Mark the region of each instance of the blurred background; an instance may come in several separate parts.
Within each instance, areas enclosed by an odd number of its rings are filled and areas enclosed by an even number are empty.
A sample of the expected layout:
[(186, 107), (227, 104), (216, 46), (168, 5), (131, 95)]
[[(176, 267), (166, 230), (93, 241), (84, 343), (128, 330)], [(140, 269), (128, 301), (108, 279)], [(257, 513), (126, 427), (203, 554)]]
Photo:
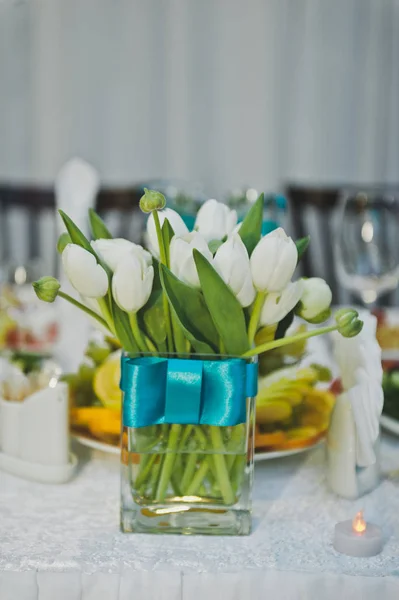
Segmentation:
[(336, 304), (353, 300), (353, 294), (361, 304), (396, 304), (399, 171), (399, 0), (204, 0), (84, 0), (0, 0), (0, 255), (3, 279), (15, 278), (16, 266), (25, 265), (27, 271), (56, 272), (55, 244), (57, 235), (54, 184), (64, 164), (75, 156), (94, 166), (101, 184), (94, 203), (114, 234), (140, 241), (144, 223), (136, 205), (144, 184), (163, 189), (176, 208), (192, 219), (193, 206), (212, 196), (244, 210), (264, 190), (268, 199), (265, 215), (266, 229), (280, 223), (295, 237), (311, 234), (313, 250), (302, 265), (303, 274), (324, 276), (331, 285)]

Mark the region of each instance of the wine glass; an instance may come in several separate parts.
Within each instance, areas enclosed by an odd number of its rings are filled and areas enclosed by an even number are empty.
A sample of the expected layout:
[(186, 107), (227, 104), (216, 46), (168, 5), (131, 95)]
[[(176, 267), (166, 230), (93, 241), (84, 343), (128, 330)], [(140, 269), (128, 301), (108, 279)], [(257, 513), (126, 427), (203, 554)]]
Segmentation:
[(378, 298), (382, 295), (397, 288), (399, 280), (399, 197), (397, 192), (386, 189), (349, 190), (342, 194), (338, 217), (338, 225), (335, 237), (335, 260), (338, 280), (348, 290), (357, 295), (364, 304), (371, 306), (375, 305)]

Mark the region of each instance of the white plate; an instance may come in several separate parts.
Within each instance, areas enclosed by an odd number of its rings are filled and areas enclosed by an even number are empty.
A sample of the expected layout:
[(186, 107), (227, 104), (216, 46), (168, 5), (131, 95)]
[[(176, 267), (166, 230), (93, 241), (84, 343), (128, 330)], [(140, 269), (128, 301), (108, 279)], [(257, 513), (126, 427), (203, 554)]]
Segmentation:
[(280, 458), (291, 456), (298, 454), (303, 453), (316, 448), (320, 446), (324, 443), (324, 439), (319, 440), (314, 444), (306, 447), (288, 450), (273, 451), (258, 453), (255, 452), (254, 459), (255, 462)]
[(381, 415), (380, 422), (383, 428), (384, 428), (388, 431), (394, 434), (399, 435), (399, 421), (393, 418), (386, 415)]
[(108, 444), (82, 435), (78, 435), (72, 434), (73, 439), (74, 439), (84, 446), (97, 450), (111, 454), (118, 455), (120, 454), (120, 448), (111, 444)]

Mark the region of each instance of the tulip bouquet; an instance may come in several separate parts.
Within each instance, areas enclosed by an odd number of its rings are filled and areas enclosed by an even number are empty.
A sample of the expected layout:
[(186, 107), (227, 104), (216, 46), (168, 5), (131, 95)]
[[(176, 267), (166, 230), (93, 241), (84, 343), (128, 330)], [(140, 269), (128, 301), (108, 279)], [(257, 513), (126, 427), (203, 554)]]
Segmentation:
[[(135, 506), (152, 506), (152, 517), (166, 503), (196, 503), (197, 507), (221, 505), (244, 512), (242, 486), (245, 479), (251, 485), (252, 434), (253, 406), (245, 409), (245, 398), (256, 395), (255, 391), (244, 393), (242, 381), (247, 371), (233, 374), (235, 367), (254, 363), (258, 354), (334, 330), (348, 337), (356, 335), (363, 327), (356, 311), (348, 309), (338, 311), (332, 324), (290, 336), (285, 335), (295, 314), (310, 323), (320, 323), (330, 318), (331, 291), (325, 282), (318, 278), (291, 280), (298, 262), (308, 246), (308, 237), (295, 242), (280, 228), (262, 238), (263, 194), (252, 206), (242, 223), (238, 225), (236, 212), (215, 200), (207, 200), (199, 210), (193, 231), (189, 231), (178, 214), (165, 206), (164, 195), (146, 189), (139, 206), (149, 215), (147, 223), (147, 250), (125, 239), (114, 239), (98, 215), (92, 210), (89, 215), (93, 240), (89, 241), (67, 215), (59, 211), (67, 230), (57, 243), (65, 271), (80, 299), (73, 298), (62, 291), (56, 278), (45, 277), (34, 283), (35, 292), (43, 301), (52, 302), (59, 295), (85, 312), (118, 341), (126, 354), (121, 383), (125, 396), (123, 415), (123, 433), (129, 498)], [(167, 414), (154, 408), (161, 393), (158, 388), (166, 377), (163, 393)], [(149, 530), (136, 524), (121, 523), (124, 530)], [(245, 533), (249, 528), (241, 525), (224, 532)], [(169, 521), (169, 530), (187, 530), (187, 524), (174, 528)], [(236, 399), (231, 389), (235, 386), (241, 389)], [(215, 396), (207, 407), (206, 395)], [(235, 410), (238, 396), (241, 408)], [(248, 496), (245, 505), (249, 514)], [(219, 406), (217, 390), (221, 393)]]

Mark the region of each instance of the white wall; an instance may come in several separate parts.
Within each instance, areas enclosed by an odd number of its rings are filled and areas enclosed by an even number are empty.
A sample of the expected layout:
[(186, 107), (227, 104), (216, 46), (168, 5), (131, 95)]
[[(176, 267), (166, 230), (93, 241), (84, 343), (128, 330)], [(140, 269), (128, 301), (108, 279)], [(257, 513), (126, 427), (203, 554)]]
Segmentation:
[(105, 184), (122, 184), (157, 176), (203, 181), (211, 194), (243, 183), (271, 190), (287, 179), (336, 182), (399, 181), (399, 0), (164, 0), (0, 0), (0, 179), (51, 182), (64, 161), (76, 153), (97, 166)]

